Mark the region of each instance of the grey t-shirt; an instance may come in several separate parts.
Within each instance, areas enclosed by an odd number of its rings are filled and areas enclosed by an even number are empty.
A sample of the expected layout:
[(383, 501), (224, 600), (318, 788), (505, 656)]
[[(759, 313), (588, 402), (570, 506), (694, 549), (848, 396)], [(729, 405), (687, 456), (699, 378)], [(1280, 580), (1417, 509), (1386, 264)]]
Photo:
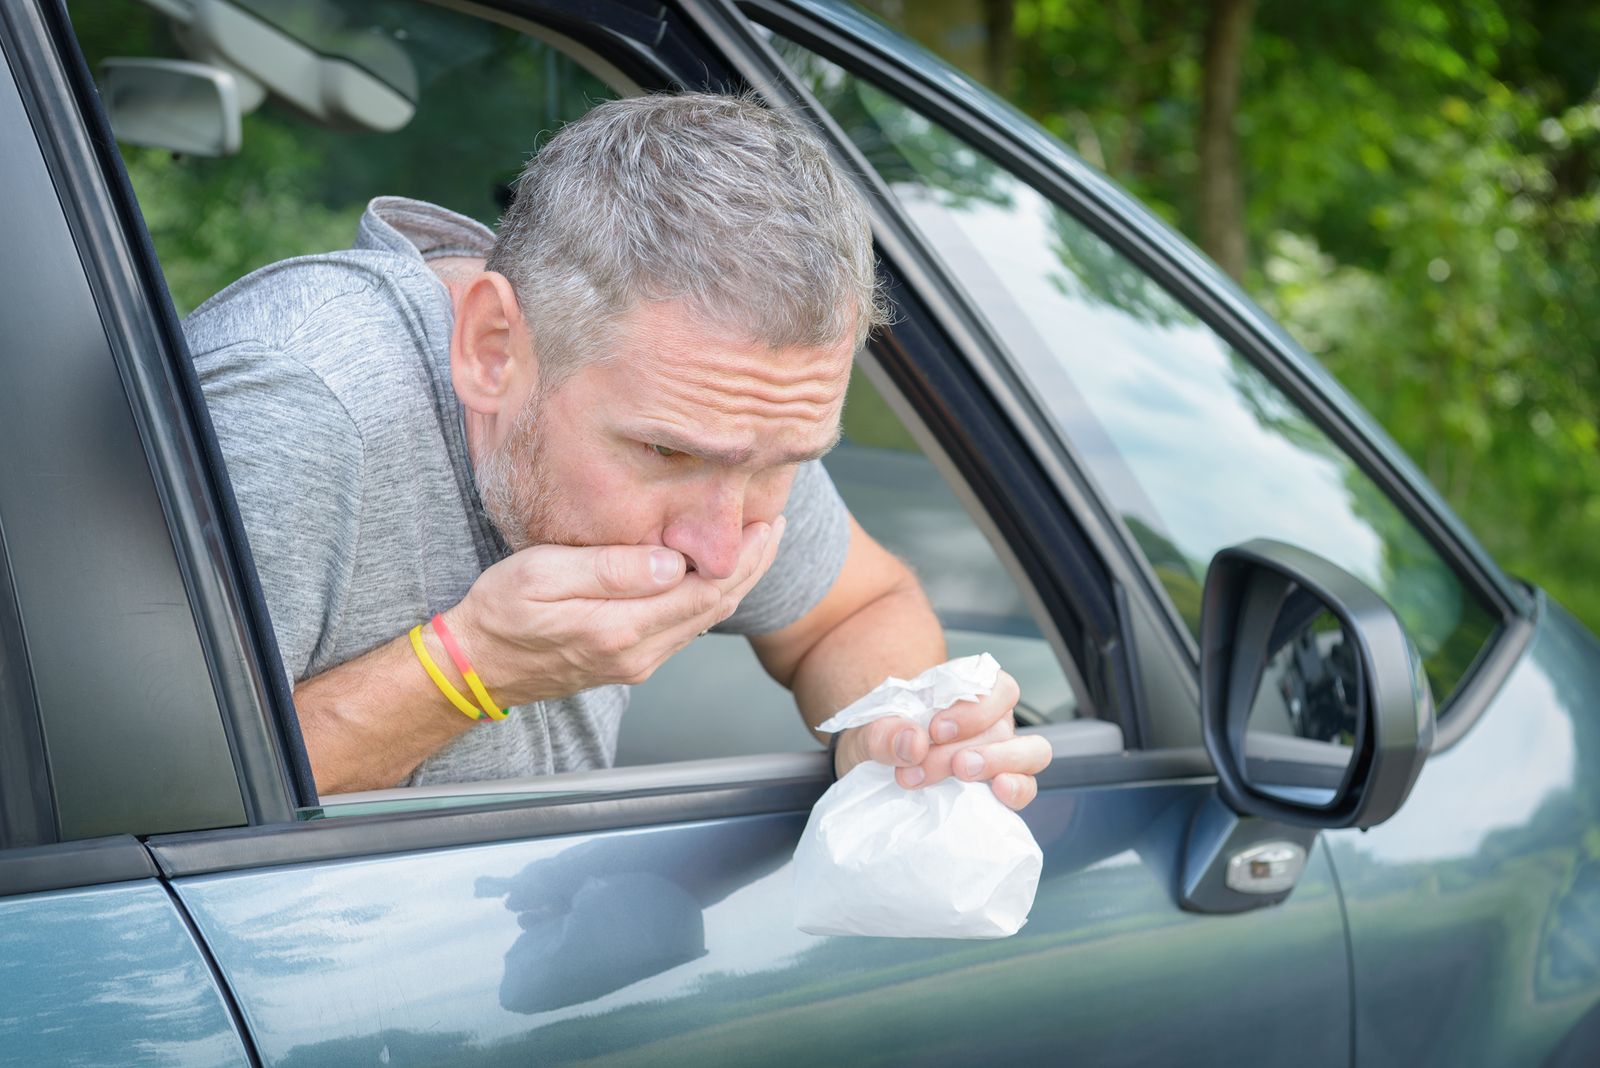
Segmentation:
[[(494, 235), (473, 220), (420, 201), (388, 196), (372, 201), (360, 223), (354, 249), (293, 259), (257, 270), (208, 300), (184, 324), (252, 548), (286, 671), (294, 682), (316, 675), (400, 635), (461, 599), (479, 574), (508, 551), (483, 513), (474, 488), (461, 411), (448, 374), (452, 311), (447, 289), (426, 262), (440, 256), (485, 255)], [(520, 706), (503, 722), (482, 722), (421, 764), (407, 784), (473, 781), (611, 765), (628, 688), (604, 685), (563, 699)], [(849, 536), (846, 509), (820, 463), (808, 463), (797, 474), (787, 507), (788, 529), (773, 567), (719, 630), (747, 634), (769, 633), (799, 619), (831, 588), (842, 566)]]

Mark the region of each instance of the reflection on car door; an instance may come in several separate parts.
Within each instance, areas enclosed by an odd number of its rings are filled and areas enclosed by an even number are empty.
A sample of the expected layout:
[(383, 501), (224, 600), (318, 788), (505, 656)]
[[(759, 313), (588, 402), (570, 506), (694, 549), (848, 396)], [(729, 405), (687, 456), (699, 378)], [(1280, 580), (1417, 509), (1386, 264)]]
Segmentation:
[[(1097, 1065), (1171, 1063), (1346, 1065), (1349, 1054), (1348, 980), (1340, 910), (1325, 851), (1319, 846), (1301, 883), (1284, 905), (1239, 916), (1202, 916), (1179, 911), (1172, 891), (1191, 812), (1213, 787), (1201, 781), (1046, 789), (1025, 814), (1047, 858), (1037, 901), (1026, 928), (1012, 939), (980, 942), (813, 937), (794, 929), (789, 859), (806, 818), (803, 803), (779, 812), (284, 864), (274, 863), (328, 839), (332, 851), (359, 852), (430, 831), (466, 839), (511, 835), (537, 811), (334, 818), (273, 837), (219, 841), (216, 835), (168, 839), (155, 850), (173, 872), (239, 865), (235, 870), (177, 877), (174, 883), (234, 993), (265, 1065), (577, 1063), (604, 1056), (608, 1063), (965, 1064), (1019, 1057)], [(614, 801), (575, 806), (615, 821), (648, 820), (650, 805)], [(784, 805), (770, 788), (723, 792), (733, 806)]]

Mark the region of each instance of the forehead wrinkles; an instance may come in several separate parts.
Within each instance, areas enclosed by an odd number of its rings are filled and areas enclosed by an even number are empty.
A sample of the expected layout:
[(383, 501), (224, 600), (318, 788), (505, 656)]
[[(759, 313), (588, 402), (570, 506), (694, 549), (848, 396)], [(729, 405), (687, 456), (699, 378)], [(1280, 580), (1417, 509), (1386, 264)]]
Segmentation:
[(776, 356), (706, 360), (678, 366), (657, 363), (645, 373), (653, 388), (663, 397), (693, 405), (705, 405), (724, 412), (771, 417), (816, 420), (831, 417), (843, 399), (849, 364), (834, 367), (834, 361), (809, 361), (799, 367), (785, 367)]

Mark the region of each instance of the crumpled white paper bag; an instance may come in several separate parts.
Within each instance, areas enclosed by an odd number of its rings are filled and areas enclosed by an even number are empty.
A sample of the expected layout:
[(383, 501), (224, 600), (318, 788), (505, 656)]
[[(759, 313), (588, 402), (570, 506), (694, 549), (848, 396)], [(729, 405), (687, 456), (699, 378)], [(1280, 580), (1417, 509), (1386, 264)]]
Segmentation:
[[(1022, 818), (995, 798), (989, 784), (949, 778), (929, 787), (907, 790), (895, 781), (893, 768), (867, 760), (851, 770), (816, 802), (795, 854), (796, 925), (805, 933), (906, 937), (991, 938), (1013, 935), (1025, 922), (1034, 900), (1042, 868), (1042, 852)], [(936, 713), (957, 702), (990, 694), (1001, 668), (990, 655), (948, 661), (908, 681), (893, 677), (818, 727), (829, 734), (898, 714), (926, 727)]]

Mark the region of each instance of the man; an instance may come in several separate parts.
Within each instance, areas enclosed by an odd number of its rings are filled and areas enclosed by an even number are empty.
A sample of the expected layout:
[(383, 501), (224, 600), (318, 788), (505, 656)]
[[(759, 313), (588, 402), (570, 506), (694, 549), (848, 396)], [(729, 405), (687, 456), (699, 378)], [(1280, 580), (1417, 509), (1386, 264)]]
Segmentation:
[[(747, 634), (766, 670), (791, 689), (808, 724), (816, 724), (891, 674), (911, 675), (946, 658), (940, 627), (912, 574), (852, 521), (817, 460), (835, 443), (853, 353), (882, 316), (865, 208), (809, 129), (748, 99), (688, 94), (604, 103), (562, 131), (529, 164), (498, 234), (431, 204), (381, 197), (368, 208), (354, 250), (276, 263), (234, 284), (197, 310), (185, 324), (258, 565), (320, 792), (519, 776), (610, 764), (627, 690), (709, 627)], [(942, 713), (927, 732), (901, 719), (881, 721), (840, 738), (836, 772), (869, 758), (893, 765), (908, 788), (953, 775), (990, 781), (999, 799), (1018, 809), (1032, 799), (1049, 744), (1012, 733), (1016, 683), (1005, 675), (995, 695)], [(471, 689), (438, 633), (449, 635), (508, 718), (476, 721), (457, 710), (445, 691)], [(443, 687), (430, 678), (409, 634), (438, 613), (446, 624), (422, 627), (423, 654), (445, 675)]]

